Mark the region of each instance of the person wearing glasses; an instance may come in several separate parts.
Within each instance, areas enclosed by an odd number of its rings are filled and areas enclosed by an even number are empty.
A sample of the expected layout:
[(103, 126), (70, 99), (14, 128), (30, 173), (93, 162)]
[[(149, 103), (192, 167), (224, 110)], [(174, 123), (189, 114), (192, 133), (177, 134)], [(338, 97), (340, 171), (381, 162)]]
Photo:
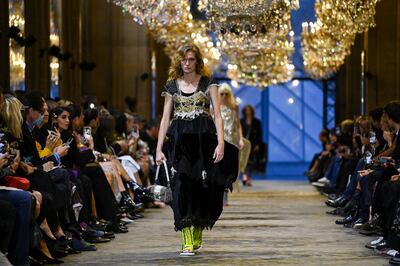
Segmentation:
[[(246, 166), (250, 153), (251, 143), (246, 139), (243, 136), (240, 120), (238, 109), (239, 107), (234, 97), (231, 89), (228, 84), (225, 83), (219, 87), (220, 101), (220, 109), (223, 121), (224, 127), (224, 139), (228, 142), (235, 146), (239, 149), (239, 168), (240, 172), (244, 173)], [(226, 190), (224, 197), (224, 206), (228, 206), (228, 190)], [(238, 182), (234, 182), (238, 190), (239, 188)]]
[[(169, 79), (162, 93), (165, 99), (162, 119), (160, 125), (156, 154), (156, 161), (158, 165), (167, 160), (172, 174), (171, 185), (173, 200), (171, 206), (174, 212), (175, 230), (182, 231), (182, 250), (180, 255), (185, 256), (195, 255), (202, 245), (202, 235), (203, 229), (211, 229), (222, 212), (224, 191), (226, 187), (231, 187), (237, 176), (238, 168), (238, 153), (236, 147), (224, 141), (223, 122), (220, 111), (220, 101), (217, 82), (212, 78), (204, 64), (203, 59), (198, 47), (194, 45), (185, 45), (179, 49), (172, 62), (169, 72)], [(211, 115), (210, 106), (212, 102), (214, 121)], [(167, 142), (163, 144), (167, 136)]]

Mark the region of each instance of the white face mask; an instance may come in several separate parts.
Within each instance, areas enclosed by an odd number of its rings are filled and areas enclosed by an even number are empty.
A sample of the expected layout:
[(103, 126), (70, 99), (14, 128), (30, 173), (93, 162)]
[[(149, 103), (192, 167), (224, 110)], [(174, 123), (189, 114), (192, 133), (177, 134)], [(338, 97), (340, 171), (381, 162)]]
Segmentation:
[(44, 115), (41, 115), (40, 117), (33, 121), (33, 124), (38, 127), (39, 126), (41, 125), (44, 119)]

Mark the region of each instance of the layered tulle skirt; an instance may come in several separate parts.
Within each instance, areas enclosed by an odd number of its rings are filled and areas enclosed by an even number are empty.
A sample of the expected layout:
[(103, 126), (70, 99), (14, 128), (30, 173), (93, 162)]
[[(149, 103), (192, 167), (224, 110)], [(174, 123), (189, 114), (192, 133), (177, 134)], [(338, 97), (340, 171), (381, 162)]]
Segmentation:
[(172, 170), (171, 186), (173, 195), (173, 200), (171, 206), (174, 212), (175, 230), (181, 230), (186, 227), (193, 226), (199, 226), (203, 228), (211, 229), (222, 213), (223, 205), (223, 197), (225, 189), (230, 189), (238, 174), (238, 149), (225, 141), (224, 157), (222, 161), (218, 163), (214, 163), (213, 155), (218, 143), (215, 126), (212, 119), (208, 117), (199, 117), (191, 121), (181, 120), (174, 120), (171, 125), (167, 134), (168, 140), (165, 146), (167, 159)]

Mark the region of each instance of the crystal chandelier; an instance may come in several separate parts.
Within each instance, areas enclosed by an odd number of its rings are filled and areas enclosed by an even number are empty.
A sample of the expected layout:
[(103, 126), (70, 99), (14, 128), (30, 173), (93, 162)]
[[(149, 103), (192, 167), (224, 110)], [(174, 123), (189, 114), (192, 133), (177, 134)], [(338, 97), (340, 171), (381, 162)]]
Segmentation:
[[(280, 40), (280, 43), (276, 43), (272, 48), (249, 51), (244, 51), (240, 49), (233, 49), (229, 52), (228, 77), (242, 83), (262, 88), (272, 84), (275, 84), (289, 81), (293, 77), (295, 68), (290, 59), (291, 55), (294, 50), (294, 45), (292, 41)], [(292, 32), (290, 36), (294, 36)]]
[[(294, 68), (289, 59), (294, 50), (293, 39), (293, 33), (291, 33), (290, 14), (292, 9), (298, 8), (298, 0), (214, 0), (200, 1), (199, 6), (205, 8), (211, 27), (207, 27), (205, 23), (194, 20), (190, 12), (189, 1), (183, 0), (147, 0), (143, 1), (135, 0), (112, 0), (112, 2), (122, 7), (124, 11), (129, 13), (133, 16), (135, 21), (146, 26), (157, 42), (165, 44), (165, 51), (171, 58), (182, 44), (195, 43), (203, 53), (205, 64), (211, 68), (219, 65), (221, 53), (228, 57), (229, 64), (235, 66), (238, 80), (263, 86), (288, 80), (292, 77)], [(208, 29), (215, 31), (219, 41), (214, 42), (208, 33)]]
[[(10, 39), (9, 41), (10, 53), (10, 85), (12, 90), (16, 90), (20, 88), (25, 79), (25, 70), (26, 66), (25, 61), (25, 48), (18, 45), (15, 41)], [(23, 1), (10, 1), (9, 4), (10, 15), (9, 18), (9, 27), (14, 26), (21, 30), (22, 35), (24, 31), (25, 22), (24, 15), (24, 5)]]
[(193, 43), (197, 45), (202, 52), (204, 61), (207, 67), (213, 69), (219, 64), (219, 60), (221, 55), (219, 51), (208, 33), (207, 24), (194, 20), (190, 11), (189, 1), (183, 0), (149, 0), (145, 1), (133, 0), (111, 0), (117, 5), (122, 7), (123, 11), (130, 13), (136, 22), (147, 27), (149, 31), (156, 41), (165, 45), (165, 52), (169, 57), (173, 57), (180, 46), (189, 43)]
[(346, 57), (350, 52), (355, 39), (356, 34), (367, 31), (369, 27), (374, 27), (375, 23), (374, 19), (376, 3), (380, 0), (373, 0), (369, 1), (361, 0), (317, 0), (315, 7), (317, 19), (316, 23), (303, 23), (302, 42), (304, 65), (305, 70), (313, 77), (318, 79), (331, 77), (344, 62)]
[(223, 48), (230, 49), (236, 47), (240, 47), (245, 50), (251, 49), (269, 48), (277, 37), (288, 34), (291, 28), (290, 21), (291, 17), (290, 13), (293, 8), (299, 6), (294, 4), (299, 2), (293, 1), (276, 0), (264, 1), (257, 0), (247, 1), (242, 0), (230, 1), (216, 1), (210, 1), (208, 12), (210, 19), (211, 29), (217, 33), (220, 40), (224, 43)]
[(182, 23), (182, 18), (186, 15), (188, 10), (185, 8), (189, 5), (187, 1), (179, 0), (107, 0), (121, 7), (123, 11), (128, 13), (132, 15), (135, 22), (145, 26), (152, 30), (166, 26), (171, 25)]
[(189, 19), (187, 23), (172, 25), (169, 27), (164, 27), (155, 31), (151, 31), (155, 39), (160, 43), (165, 44), (165, 51), (167, 55), (171, 58), (176, 55), (176, 51), (178, 50), (180, 46), (190, 43), (192, 43), (198, 46), (202, 54), (205, 65), (212, 70), (216, 68), (219, 65), (221, 54), (219, 50), (208, 33), (207, 25), (200, 21), (194, 21), (190, 15)]
[(221, 43), (221, 51), (228, 59), (228, 77), (242, 83), (256, 86), (261, 88), (273, 84), (284, 82), (289, 80), (293, 77), (294, 67), (291, 63), (291, 57), (294, 50), (294, 44), (293, 42), (294, 34), (291, 30), (291, 10), (299, 8), (298, 1), (280, 0), (271, 0), (267, 1), (255, 0), (246, 1), (242, 0), (224, 1), (216, 1), (209, 1), (207, 9), (210, 20), (211, 29), (215, 30)]

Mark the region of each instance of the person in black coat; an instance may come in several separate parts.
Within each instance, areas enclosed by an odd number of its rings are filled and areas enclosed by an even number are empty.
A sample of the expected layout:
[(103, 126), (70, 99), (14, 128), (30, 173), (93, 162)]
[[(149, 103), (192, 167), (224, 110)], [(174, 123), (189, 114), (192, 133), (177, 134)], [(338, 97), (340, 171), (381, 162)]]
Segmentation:
[(257, 170), (265, 171), (265, 161), (266, 153), (265, 146), (262, 141), (262, 125), (260, 120), (255, 117), (255, 112), (254, 108), (250, 105), (246, 105), (242, 111), (242, 115), (241, 124), (243, 132), (243, 136), (248, 139), (251, 143), (251, 151), (248, 163), (246, 169), (246, 174), (243, 175), (243, 185), (251, 186), (251, 178), (254, 172)]

